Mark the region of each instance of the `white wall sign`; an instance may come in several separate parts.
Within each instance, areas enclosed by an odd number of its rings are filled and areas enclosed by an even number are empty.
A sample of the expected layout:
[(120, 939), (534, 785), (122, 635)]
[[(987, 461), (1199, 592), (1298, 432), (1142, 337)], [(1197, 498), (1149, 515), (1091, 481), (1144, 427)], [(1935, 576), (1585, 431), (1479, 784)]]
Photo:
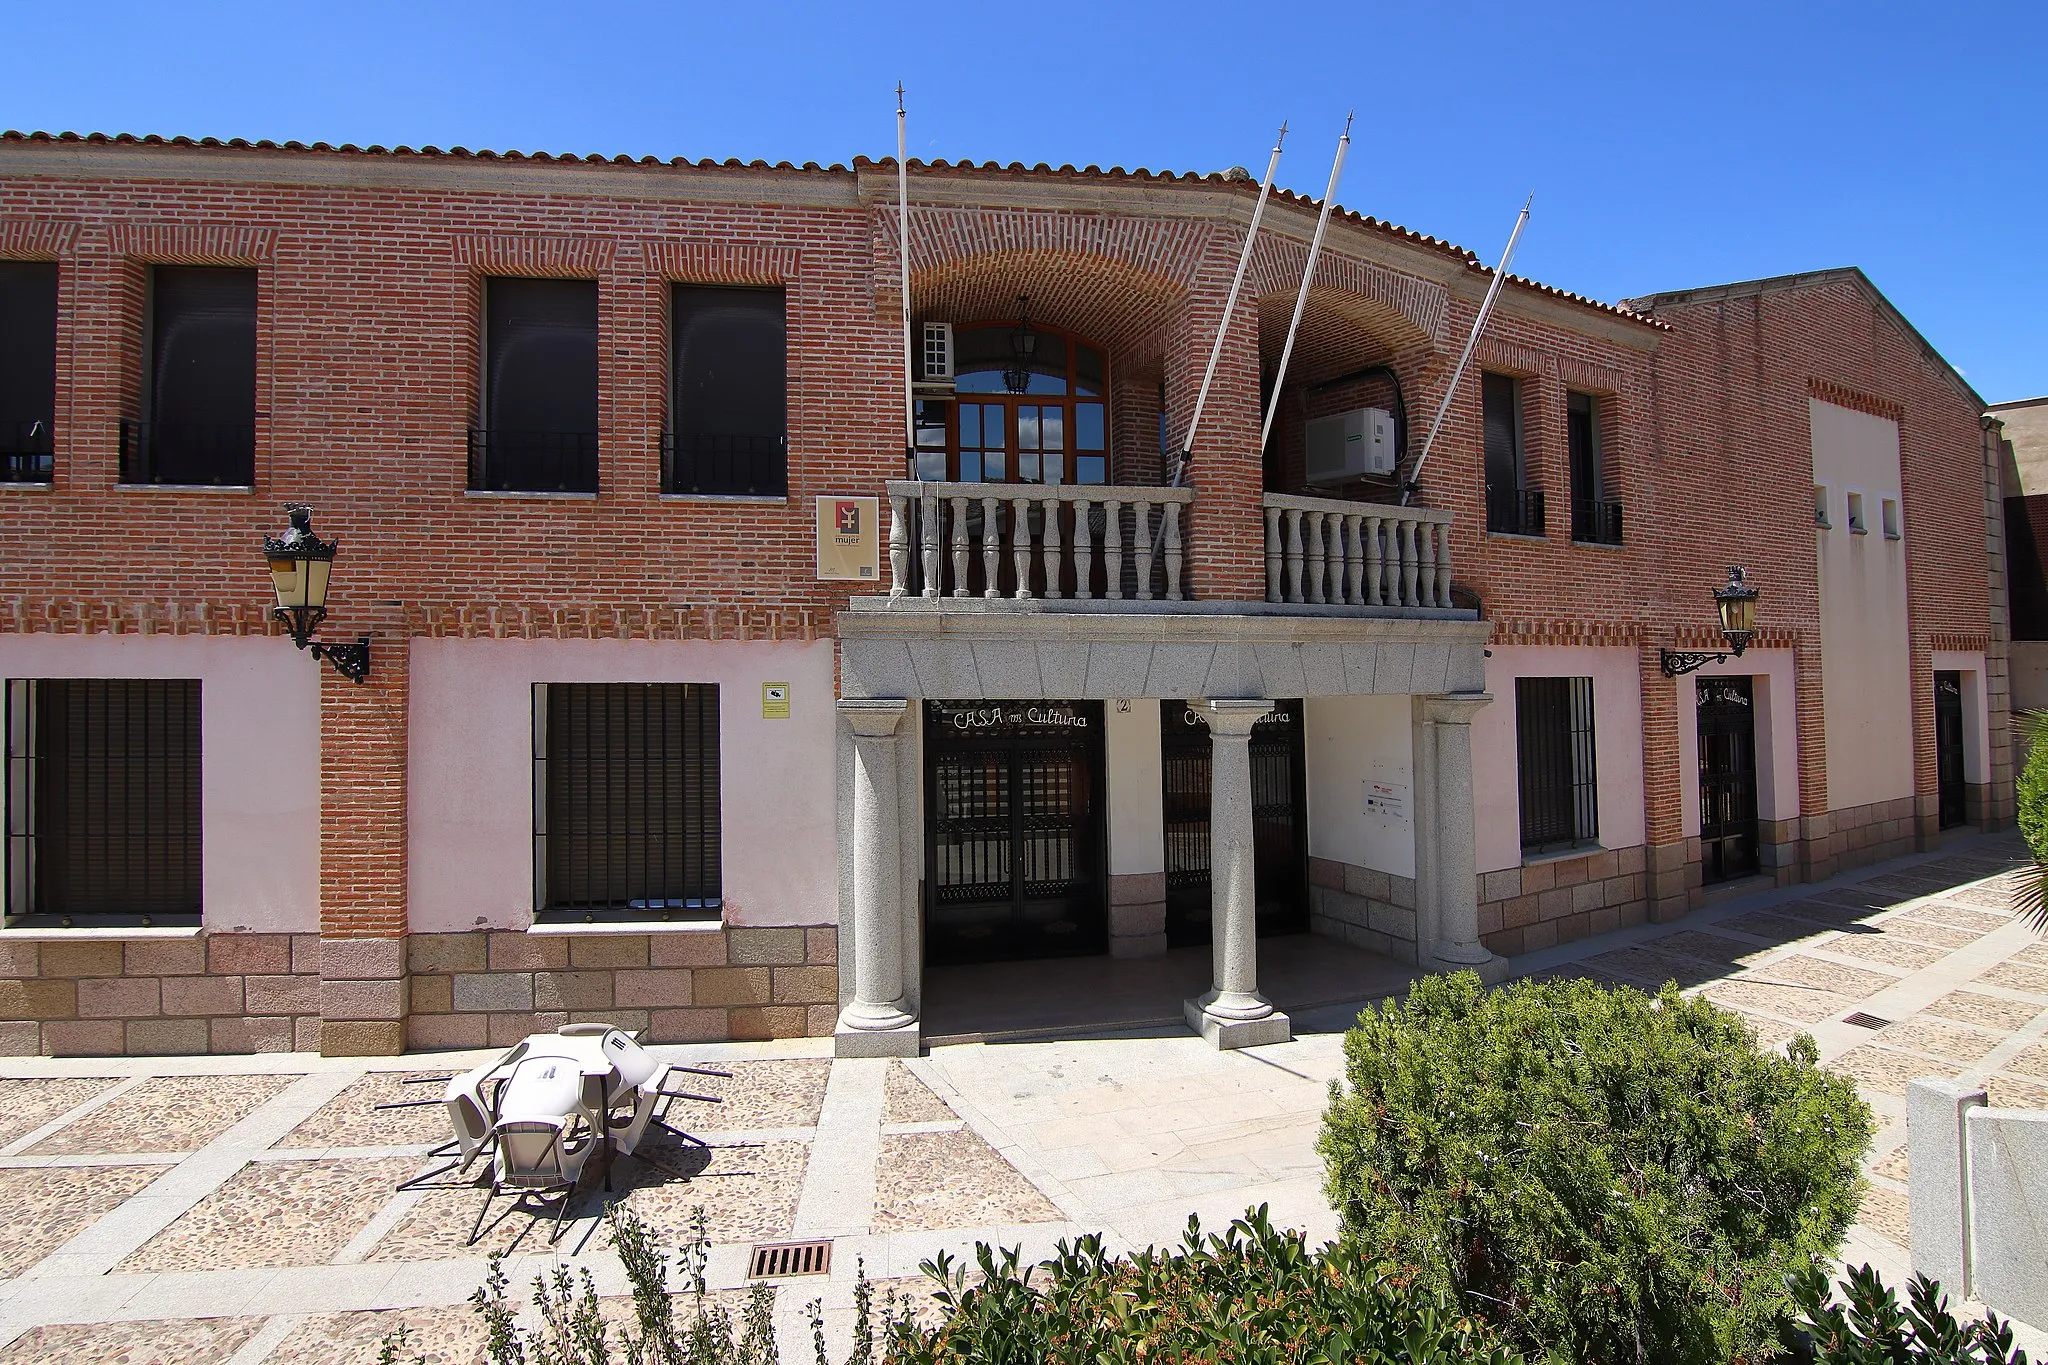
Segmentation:
[(1364, 813), (1384, 824), (1407, 822), (1410, 790), (1408, 785), (1368, 780), (1364, 782)]

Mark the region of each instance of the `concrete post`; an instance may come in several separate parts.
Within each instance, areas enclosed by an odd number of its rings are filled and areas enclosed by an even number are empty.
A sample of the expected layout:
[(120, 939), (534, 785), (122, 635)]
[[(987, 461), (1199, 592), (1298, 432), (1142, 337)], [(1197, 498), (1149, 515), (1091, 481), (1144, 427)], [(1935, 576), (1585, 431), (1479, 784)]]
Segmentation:
[(1954, 1301), (1972, 1297), (1969, 1248), (1971, 1240), (1965, 1115), (1986, 1102), (1983, 1088), (1944, 1078), (1926, 1077), (1907, 1083), (1908, 1154), (1911, 1261), (1913, 1271), (1941, 1283)]
[(1210, 729), (1212, 742), (1210, 811), (1213, 980), (1211, 991), (1184, 1003), (1184, 1014), (1190, 1026), (1218, 1048), (1237, 1048), (1284, 1041), (1291, 1037), (1291, 1022), (1257, 991), (1256, 979), (1256, 893), (1252, 795), (1248, 745), (1253, 725), (1272, 708), (1269, 700), (1208, 700), (1199, 708)]
[(1475, 804), (1470, 732), (1470, 718), (1493, 698), (1483, 693), (1428, 696), (1423, 703), (1425, 718), (1433, 732), (1434, 785), (1428, 797), (1434, 805), (1435, 907), (1437, 935), (1427, 966), (1438, 971), (1474, 970), (1490, 983), (1505, 979), (1507, 963), (1479, 942)]
[(837, 707), (851, 729), (854, 742), (853, 925), (854, 998), (842, 1012), (834, 1038), (837, 1056), (915, 1056), (920, 1048), (917, 1021), (906, 1009), (902, 944), (904, 917), (901, 892), (899, 819), (898, 728), (911, 703), (899, 699), (840, 700)]

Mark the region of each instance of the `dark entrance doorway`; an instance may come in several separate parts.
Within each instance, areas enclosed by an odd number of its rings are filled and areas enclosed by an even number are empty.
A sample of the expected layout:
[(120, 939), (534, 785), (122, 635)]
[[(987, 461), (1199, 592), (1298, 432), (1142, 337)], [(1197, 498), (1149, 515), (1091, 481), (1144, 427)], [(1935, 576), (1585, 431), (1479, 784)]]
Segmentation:
[(1937, 754), (1938, 804), (1938, 826), (1944, 829), (1962, 825), (1967, 818), (1964, 752), (1964, 730), (1961, 673), (1957, 671), (1937, 671), (1935, 675), (1935, 729)]
[(1102, 953), (1107, 951), (1102, 782), (1103, 726), (1100, 702), (926, 702), (925, 709), (926, 818), (925, 935), (927, 961), (936, 964)]
[[(1305, 931), (1308, 926), (1307, 838), (1301, 702), (1277, 701), (1272, 712), (1257, 723), (1250, 740), (1258, 934), (1265, 935)], [(1160, 704), (1166, 867), (1166, 931), (1171, 948), (1208, 943), (1211, 937), (1210, 831), (1211, 747), (1209, 728), (1193, 704), (1166, 700)]]
[(1757, 873), (1759, 867), (1758, 848), (1757, 782), (1753, 680), (1747, 677), (1698, 678), (1698, 735), (1702, 878), (1708, 884)]

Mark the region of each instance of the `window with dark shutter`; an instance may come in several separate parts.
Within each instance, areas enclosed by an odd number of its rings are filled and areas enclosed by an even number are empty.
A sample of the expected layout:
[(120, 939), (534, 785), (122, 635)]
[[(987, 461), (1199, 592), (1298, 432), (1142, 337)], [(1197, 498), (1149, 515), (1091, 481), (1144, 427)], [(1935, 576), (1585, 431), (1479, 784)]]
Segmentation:
[(125, 483), (248, 486), (254, 481), (258, 272), (245, 268), (158, 265), (150, 268), (148, 346), (144, 377), (144, 421), (122, 423), (121, 476)]
[(1567, 398), (1568, 455), (1572, 502), (1572, 534), (1574, 541), (1603, 544), (1620, 544), (1622, 540), (1622, 504), (1607, 494), (1608, 476), (1604, 451), (1603, 404), (1593, 395), (1572, 391)]
[(202, 868), (200, 683), (193, 679), (45, 679), (8, 682), (4, 720), (7, 744), (5, 893), (9, 917), (33, 916), (31, 923), (146, 918), (154, 922), (196, 921), (201, 909)]
[(1596, 760), (1592, 679), (1588, 677), (1526, 678), (1516, 679), (1516, 714), (1521, 836), (1524, 852), (1549, 852), (1592, 842), (1598, 839)]
[(598, 488), (599, 299), (596, 281), (491, 277), (485, 281), (484, 362), (480, 426), (470, 432), (470, 488), (480, 490), (595, 493)]
[(50, 261), (0, 261), (0, 482), (46, 483), (53, 477), (58, 266)]
[(1488, 530), (1497, 534), (1542, 535), (1544, 527), (1541, 489), (1526, 488), (1521, 381), (1506, 375), (1487, 373), (1482, 375), (1484, 450)]
[(569, 919), (608, 917), (659, 919), (717, 918), (721, 905), (718, 688), (702, 684), (545, 684), (535, 687), (536, 906), (542, 914)]
[(671, 394), (670, 430), (665, 442), (663, 491), (671, 493), (785, 495), (787, 490), (787, 338), (785, 293), (782, 289), (677, 285), (672, 287)]

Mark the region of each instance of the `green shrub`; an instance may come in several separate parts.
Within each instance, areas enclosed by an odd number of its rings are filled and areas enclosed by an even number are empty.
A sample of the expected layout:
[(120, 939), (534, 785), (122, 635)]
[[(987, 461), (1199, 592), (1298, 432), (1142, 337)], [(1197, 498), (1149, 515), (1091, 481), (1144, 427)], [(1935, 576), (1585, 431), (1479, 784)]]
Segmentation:
[(1796, 1038), (1787, 1057), (1761, 1050), (1740, 1018), (1668, 987), (1658, 996), (1586, 982), (1519, 983), (1489, 993), (1470, 972), (1421, 980), (1406, 1001), (1366, 1011), (1345, 1041), (1347, 1088), (1334, 1084), (1321, 1140), (1329, 1194), (1348, 1236), (1368, 1261), (1493, 1322), (1511, 1342), (1589, 1362), (1723, 1362), (1759, 1360), (1775, 1346), (1787, 1307), (1786, 1273), (1834, 1250), (1855, 1215), (1862, 1185), (1857, 1163), (1871, 1135), (1871, 1115), (1848, 1081), (1819, 1069), (1811, 1039)]
[(2022, 722), (2028, 733), (2030, 748), (2017, 782), (2017, 821), (2028, 848), (2037, 863), (2048, 863), (2048, 712), (2032, 712), (2025, 715)]
[(1521, 1365), (1527, 1358), (1502, 1344), (1484, 1323), (1463, 1315), (1439, 1292), (1410, 1288), (1378, 1275), (1355, 1251), (1339, 1245), (1312, 1252), (1299, 1232), (1274, 1230), (1263, 1207), (1234, 1222), (1226, 1234), (1203, 1236), (1192, 1218), (1182, 1249), (1111, 1259), (1093, 1235), (1060, 1245), (1054, 1258), (1037, 1267), (1019, 1267), (1017, 1254), (976, 1245), (981, 1282), (970, 1288), (967, 1268), (944, 1255), (923, 1267), (937, 1282), (943, 1319), (935, 1328), (900, 1320), (891, 1326), (887, 1365), (1126, 1365), (1210, 1362), (1259, 1365)]
[(1908, 1307), (1901, 1309), (1894, 1294), (1869, 1265), (1850, 1270), (1840, 1287), (1840, 1302), (1831, 1301), (1828, 1277), (1816, 1263), (1790, 1277), (1788, 1287), (1797, 1313), (1796, 1330), (1804, 1335), (1812, 1365), (1988, 1365), (2028, 1365), (2027, 1353), (2014, 1347), (2011, 1328), (1992, 1314), (1984, 1321), (1958, 1321), (1949, 1311), (1940, 1286), (1917, 1274), (1908, 1282)]

